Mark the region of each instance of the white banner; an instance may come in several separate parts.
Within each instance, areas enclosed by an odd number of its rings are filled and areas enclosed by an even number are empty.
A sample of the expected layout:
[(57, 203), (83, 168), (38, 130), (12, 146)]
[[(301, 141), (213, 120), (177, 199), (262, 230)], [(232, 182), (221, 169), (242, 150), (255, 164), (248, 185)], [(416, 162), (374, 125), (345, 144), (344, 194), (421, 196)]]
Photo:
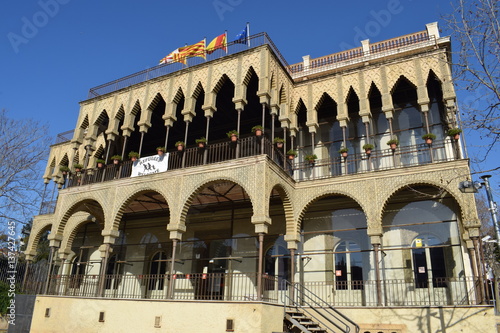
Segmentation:
[(168, 170), (168, 165), (169, 153), (165, 153), (163, 156), (157, 155), (150, 156), (138, 159), (137, 161), (133, 162), (132, 169), (131, 177), (146, 175), (163, 172)]

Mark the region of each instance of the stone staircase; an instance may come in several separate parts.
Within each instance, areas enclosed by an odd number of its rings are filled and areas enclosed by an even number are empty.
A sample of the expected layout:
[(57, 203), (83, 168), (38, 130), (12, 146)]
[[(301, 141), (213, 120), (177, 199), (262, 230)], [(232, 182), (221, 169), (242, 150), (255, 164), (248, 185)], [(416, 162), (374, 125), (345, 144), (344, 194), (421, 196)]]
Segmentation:
[(296, 333), (300, 332), (309, 333), (327, 333), (328, 331), (320, 326), (319, 323), (315, 322), (309, 317), (299, 310), (295, 308), (288, 308), (285, 312), (285, 323), (288, 329), (288, 332)]

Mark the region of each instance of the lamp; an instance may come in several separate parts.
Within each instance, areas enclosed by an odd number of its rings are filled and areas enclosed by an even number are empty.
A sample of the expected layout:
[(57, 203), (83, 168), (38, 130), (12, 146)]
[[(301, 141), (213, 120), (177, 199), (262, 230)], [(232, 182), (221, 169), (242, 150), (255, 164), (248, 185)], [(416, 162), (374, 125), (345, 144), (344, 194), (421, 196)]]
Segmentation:
[(458, 187), (461, 192), (464, 193), (477, 193), (478, 191), (482, 186), (483, 185), (479, 182), (475, 181), (476, 182), (467, 180), (465, 181), (460, 182)]

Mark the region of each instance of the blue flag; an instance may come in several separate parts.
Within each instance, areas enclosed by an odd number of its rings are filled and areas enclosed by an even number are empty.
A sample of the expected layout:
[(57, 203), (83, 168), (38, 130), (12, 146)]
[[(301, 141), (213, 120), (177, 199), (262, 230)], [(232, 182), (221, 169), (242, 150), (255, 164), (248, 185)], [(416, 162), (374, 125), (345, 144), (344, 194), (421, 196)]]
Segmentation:
[(240, 43), (246, 43), (247, 39), (248, 32), (247, 28), (249, 27), (245, 27), (236, 37), (235, 41), (233, 42)]

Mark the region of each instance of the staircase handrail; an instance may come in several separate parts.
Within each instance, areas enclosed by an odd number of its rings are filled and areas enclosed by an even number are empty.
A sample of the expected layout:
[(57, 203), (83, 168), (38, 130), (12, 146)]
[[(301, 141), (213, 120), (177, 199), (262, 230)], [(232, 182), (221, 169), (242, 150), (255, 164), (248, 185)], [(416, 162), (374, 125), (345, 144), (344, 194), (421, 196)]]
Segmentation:
[[(286, 280), (282, 280), (285, 286), (289, 286), (294, 290), (297, 297), (301, 297), (302, 301), (310, 308), (320, 315), (329, 322), (336, 327), (342, 331), (347, 333), (351, 331), (350, 325), (355, 327), (355, 332), (359, 333), (360, 329), (358, 325), (349, 318), (334, 308), (327, 302), (322, 299), (304, 286), (296, 282), (292, 284), (292, 283)], [(324, 310), (343, 325), (346, 327), (343, 328), (329, 318), (324, 314), (317, 309), (316, 307), (320, 308)], [(290, 300), (294, 307), (299, 307), (303, 309), (303, 305), (298, 303), (287, 294), (289, 293), (283, 293), (282, 296)], [(318, 303), (318, 302), (306, 293), (306, 292), (313, 296), (317, 299), (321, 301), (323, 304)], [(318, 318), (313, 316), (313, 320), (314, 319), (318, 321), (324, 325)], [(283, 299), (284, 306), (286, 307), (286, 299)], [(317, 306), (315, 307), (309, 303), (311, 302)], [(307, 298), (311, 301), (309, 302), (304, 298)], [(296, 287), (300, 285), (300, 289)], [(288, 291), (288, 288), (283, 289)], [(326, 307), (323, 305), (326, 304)], [(349, 324), (345, 323), (348, 322)]]

